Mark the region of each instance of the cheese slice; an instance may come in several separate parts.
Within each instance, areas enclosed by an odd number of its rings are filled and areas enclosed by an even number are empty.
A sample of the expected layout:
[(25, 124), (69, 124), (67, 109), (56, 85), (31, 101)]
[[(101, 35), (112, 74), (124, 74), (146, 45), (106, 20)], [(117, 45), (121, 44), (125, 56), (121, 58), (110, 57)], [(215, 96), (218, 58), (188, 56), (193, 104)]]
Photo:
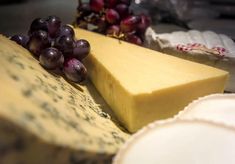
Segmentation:
[(77, 163), (109, 163), (113, 156), (124, 142), (129, 138), (129, 134), (122, 129), (117, 123), (116, 119), (112, 115), (108, 106), (89, 81), (83, 86), (68, 83), (63, 77), (57, 75), (52, 72), (50, 73), (40, 66), (37, 60), (28, 51), (12, 41), (0, 35), (0, 54), (1, 58), (0, 63), (1, 66), (0, 71), (0, 137), (0, 164), (17, 163), (33, 163), (37, 164), (46, 163), (56, 163), (60, 164)]
[(113, 164), (142, 164), (146, 163), (151, 164), (231, 164), (235, 163), (235, 144), (234, 140), (235, 136), (235, 131), (234, 127), (227, 126), (223, 124), (219, 123), (214, 123), (203, 120), (193, 119), (185, 119), (183, 120), (175, 119), (164, 121), (159, 121), (149, 125), (138, 132), (132, 136), (120, 150), (114, 159)]
[(175, 118), (193, 118), (209, 120), (215, 122), (220, 122), (235, 127), (235, 94), (215, 94), (207, 96), (197, 99), (199, 100), (195, 100), (191, 103), (183, 110), (177, 115), (176, 114)]
[(76, 28), (75, 33), (78, 38), (86, 38), (90, 43), (92, 48), (91, 53), (84, 61), (89, 73), (91, 79), (93, 83), (120, 120), (130, 132), (134, 132), (145, 125), (157, 119), (164, 119), (172, 116), (178, 113), (178, 111), (183, 109), (187, 104), (198, 97), (213, 93), (223, 92), (228, 73), (224, 71), (207, 66), (174, 57), (148, 49), (94, 33)]

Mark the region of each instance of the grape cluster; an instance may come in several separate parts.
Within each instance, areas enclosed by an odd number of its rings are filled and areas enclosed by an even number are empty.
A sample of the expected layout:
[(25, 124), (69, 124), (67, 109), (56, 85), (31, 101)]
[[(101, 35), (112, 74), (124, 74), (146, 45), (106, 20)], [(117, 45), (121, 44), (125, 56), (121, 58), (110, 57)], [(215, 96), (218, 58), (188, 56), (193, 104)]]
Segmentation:
[(90, 52), (90, 45), (88, 41), (83, 39), (75, 40), (75, 34), (73, 28), (68, 25), (62, 25), (60, 18), (54, 16), (50, 16), (46, 19), (38, 18), (32, 21), (30, 28), (28, 32), (28, 36), (18, 35), (13, 35), (10, 39), (16, 42), (25, 48), (26, 48), (38, 59), (40, 63), (45, 69), (52, 70), (62, 70), (67, 79), (71, 80), (71, 81), (80, 83), (85, 80), (87, 75), (87, 71), (85, 67), (82, 63), (82, 61)]
[(78, 0), (77, 15), (75, 25), (81, 28), (87, 29), (93, 31), (109, 36), (130, 42), (138, 45), (142, 45), (144, 38), (144, 34), (151, 21), (149, 17), (143, 14), (138, 15), (134, 15), (130, 8), (131, 0), (89, 0), (89, 2), (82, 2), (82, 0)]

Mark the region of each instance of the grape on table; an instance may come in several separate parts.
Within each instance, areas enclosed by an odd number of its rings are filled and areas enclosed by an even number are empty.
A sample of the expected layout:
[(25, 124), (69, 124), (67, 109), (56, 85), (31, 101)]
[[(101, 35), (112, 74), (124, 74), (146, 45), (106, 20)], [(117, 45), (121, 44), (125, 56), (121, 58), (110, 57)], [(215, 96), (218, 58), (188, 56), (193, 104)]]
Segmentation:
[[(130, 10), (131, 0), (89, 0), (89, 2), (83, 2), (82, 0), (78, 0), (79, 3), (77, 9), (78, 14), (76, 20), (76, 25), (81, 28), (89, 30), (103, 34), (112, 37), (132, 43), (139, 45), (143, 45), (144, 40), (144, 36), (146, 29), (150, 26), (151, 20), (150, 22), (150, 17), (143, 14), (135, 15), (133, 11)], [(89, 28), (91, 24), (93, 28)]]

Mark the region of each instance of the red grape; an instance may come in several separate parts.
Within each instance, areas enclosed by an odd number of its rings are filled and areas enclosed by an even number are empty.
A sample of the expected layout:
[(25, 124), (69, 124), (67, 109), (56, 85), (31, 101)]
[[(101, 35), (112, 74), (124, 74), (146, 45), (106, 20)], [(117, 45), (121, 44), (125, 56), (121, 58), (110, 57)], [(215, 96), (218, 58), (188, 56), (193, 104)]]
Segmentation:
[(59, 18), (55, 16), (49, 16), (46, 21), (47, 21), (47, 23), (48, 33), (51, 38), (54, 38), (58, 36), (60, 31), (58, 30), (60, 30), (61, 22), (60, 18)]
[(135, 35), (129, 35), (128, 37), (127, 35), (126, 41), (127, 41), (134, 44), (140, 45), (144, 44), (143, 43), (140, 37), (139, 37)]
[(120, 31), (120, 27), (117, 25), (112, 25), (107, 29), (106, 34), (113, 36), (111, 35), (119, 35)]
[(54, 69), (58, 68), (63, 65), (64, 60), (64, 56), (62, 54), (58, 49), (51, 47), (44, 49), (41, 53), (39, 59), (41, 65), (47, 69)]
[(85, 67), (78, 59), (72, 58), (71, 59), (67, 59), (64, 63), (63, 71), (66, 77), (70, 80), (74, 82), (79, 82), (79, 83), (85, 80), (87, 76), (87, 71)]
[[(143, 35), (147, 28), (150, 24), (150, 18), (144, 15), (138, 15), (140, 16), (134, 14), (130, 7), (132, 0), (90, 0), (89, 2), (90, 6), (82, 1), (83, 0), (79, 0), (78, 10), (78, 14), (76, 22), (78, 27), (81, 27), (93, 31), (123, 40), (129, 40), (137, 44), (142, 44)], [(87, 14), (82, 15), (82, 10), (89, 11)]]
[(107, 9), (106, 12), (106, 19), (108, 23), (113, 24), (117, 23), (119, 21), (120, 17), (117, 11), (113, 9)]
[(14, 41), (20, 45), (26, 48), (27, 46), (27, 45), (29, 38), (27, 36), (21, 35), (15, 35), (10, 38), (10, 39)]
[(140, 17), (138, 16), (137, 16), (131, 15), (133, 16), (129, 16), (121, 21), (120, 28), (121, 26), (121, 31), (125, 32), (129, 32), (135, 30), (137, 26), (140, 21)]
[(90, 0), (90, 7), (92, 11), (96, 12), (100, 12), (104, 7), (104, 0)]
[(141, 34), (145, 34), (144, 33), (148, 26), (150, 26), (151, 21), (150, 17), (147, 16), (143, 14), (141, 16), (140, 14), (140, 19), (141, 19), (139, 23), (137, 29), (138, 27), (138, 30)]
[(50, 43), (48, 39), (48, 35), (47, 32), (40, 30), (39, 31), (35, 31), (30, 37), (28, 44), (28, 48), (30, 52), (31, 51), (34, 55), (39, 56), (42, 50), (50, 46)]
[(108, 8), (114, 8), (117, 4), (119, 0), (105, 0), (105, 3)]
[(73, 57), (74, 57), (79, 60), (81, 61), (81, 60), (87, 56), (90, 52), (90, 45), (88, 41), (83, 39), (79, 39), (81, 40), (77, 40), (75, 43), (75, 45), (73, 51)]
[(128, 16), (129, 14), (129, 7), (125, 4), (118, 4), (115, 9), (116, 9), (116, 10), (119, 14), (121, 18), (124, 18)]

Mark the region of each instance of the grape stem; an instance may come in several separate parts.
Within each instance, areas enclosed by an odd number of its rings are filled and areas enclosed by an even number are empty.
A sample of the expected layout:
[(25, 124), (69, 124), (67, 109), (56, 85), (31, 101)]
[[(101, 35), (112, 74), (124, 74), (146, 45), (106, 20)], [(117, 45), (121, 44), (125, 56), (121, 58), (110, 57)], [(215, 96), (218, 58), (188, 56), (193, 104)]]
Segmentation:
[(107, 34), (107, 36), (112, 37), (118, 39), (121, 44), (121, 40), (125, 40), (125, 36), (126, 38), (125, 34), (122, 33), (118, 34), (116, 34), (115, 32), (112, 34)]
[(105, 15), (106, 11), (106, 9), (104, 7), (99, 13), (99, 14), (101, 17)]

